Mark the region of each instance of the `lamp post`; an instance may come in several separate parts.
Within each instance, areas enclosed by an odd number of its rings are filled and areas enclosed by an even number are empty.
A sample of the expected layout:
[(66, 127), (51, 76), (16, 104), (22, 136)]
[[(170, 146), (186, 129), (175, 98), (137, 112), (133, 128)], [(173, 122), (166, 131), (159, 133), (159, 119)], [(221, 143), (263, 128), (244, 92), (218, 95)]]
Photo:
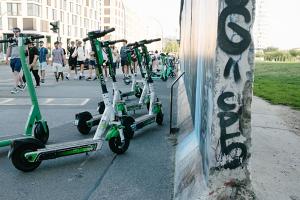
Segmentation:
[(157, 19), (153, 17), (153, 20), (158, 24), (159, 24), (161, 31), (161, 53), (163, 50), (163, 29), (162, 25)]

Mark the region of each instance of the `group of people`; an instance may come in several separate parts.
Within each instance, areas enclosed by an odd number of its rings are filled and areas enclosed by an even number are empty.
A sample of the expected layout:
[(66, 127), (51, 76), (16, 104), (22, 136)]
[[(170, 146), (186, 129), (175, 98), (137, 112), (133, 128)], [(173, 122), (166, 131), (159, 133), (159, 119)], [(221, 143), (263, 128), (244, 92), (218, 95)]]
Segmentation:
[[(67, 47), (67, 51), (62, 47), (62, 43), (58, 41), (54, 42), (54, 47), (50, 55), (50, 50), (45, 47), (43, 41), (39, 41), (39, 47), (36, 47), (34, 41), (29, 41), (27, 51), (26, 49), (26, 54), (28, 62), (28, 66), (35, 79), (36, 87), (40, 87), (41, 83), (45, 83), (46, 67), (52, 66), (57, 83), (60, 79), (64, 81), (64, 77), (68, 80), (70, 80), (72, 71), (74, 70), (74, 79), (96, 80), (97, 78), (95, 67), (96, 65), (95, 52), (85, 47), (81, 41), (71, 41), (69, 46)], [(6, 57), (6, 64), (10, 64), (11, 69), (14, 77), (14, 87), (10, 92), (14, 94), (25, 89), (26, 85), (26, 77), (20, 74), (22, 67), (17, 43), (13, 42), (8, 46)], [(113, 61), (112, 65), (114, 73), (121, 64), (124, 79), (129, 78), (130, 74), (136, 74), (137, 59), (132, 51), (131, 60), (129, 60), (127, 42), (123, 42), (123, 46), (121, 48), (119, 53), (118, 49), (113, 45), (111, 46)], [(105, 62), (103, 68), (103, 73), (107, 81), (109, 75), (107, 71), (108, 59), (107, 53), (103, 50), (103, 55)], [(18, 28), (14, 28), (13, 31), (15, 40), (20, 36), (21, 30)], [(89, 69), (86, 77), (84, 74), (84, 69), (87, 64)], [(79, 77), (78, 74), (77, 66), (79, 66)], [(67, 71), (65, 77), (63, 71)], [(65, 67), (69, 69), (64, 70)], [(68, 54), (68, 60), (66, 59)]]

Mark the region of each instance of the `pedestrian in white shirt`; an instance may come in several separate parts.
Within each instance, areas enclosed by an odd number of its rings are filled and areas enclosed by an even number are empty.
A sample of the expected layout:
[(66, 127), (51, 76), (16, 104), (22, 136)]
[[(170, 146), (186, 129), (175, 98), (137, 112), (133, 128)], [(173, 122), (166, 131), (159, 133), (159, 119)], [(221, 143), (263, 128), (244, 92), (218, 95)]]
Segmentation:
[(80, 81), (83, 77), (84, 79), (84, 63), (86, 58), (85, 55), (85, 50), (83, 46), (82, 47), (82, 42), (80, 41), (77, 42), (77, 47), (73, 54), (72, 53), (72, 57), (75, 58), (77, 55), (77, 64), (80, 65), (80, 72), (79, 79)]

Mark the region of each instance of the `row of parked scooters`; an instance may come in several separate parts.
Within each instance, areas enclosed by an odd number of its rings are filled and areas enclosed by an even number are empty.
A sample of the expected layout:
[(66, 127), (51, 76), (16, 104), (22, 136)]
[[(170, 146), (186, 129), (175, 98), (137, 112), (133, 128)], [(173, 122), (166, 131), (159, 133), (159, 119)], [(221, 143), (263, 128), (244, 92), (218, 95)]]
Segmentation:
[[(127, 45), (131, 52), (132, 50), (137, 57), (139, 69), (141, 73), (143, 86), (142, 88), (133, 76), (131, 90), (128, 92), (121, 92), (118, 87), (117, 81), (112, 66), (109, 64), (109, 71), (112, 79), (113, 93), (113, 99), (109, 93), (102, 72), (102, 68), (104, 61), (102, 53), (103, 49), (108, 55), (109, 63), (112, 63), (113, 59), (110, 45), (125, 41), (124, 40), (108, 41), (101, 41), (100, 38), (116, 29), (112, 28), (104, 31), (92, 31), (88, 33), (88, 37), (83, 40), (90, 41), (92, 48), (95, 53), (97, 66), (96, 67), (97, 73), (102, 91), (102, 102), (98, 103), (98, 110), (99, 114), (94, 116), (88, 112), (82, 112), (75, 115), (75, 124), (81, 134), (88, 134), (93, 126), (97, 126), (95, 134), (93, 138), (56, 144), (46, 145), (49, 137), (49, 129), (46, 120), (42, 117), (31, 75), (26, 63), (25, 52), (25, 46), (30, 41), (42, 38), (45, 36), (32, 36), (30, 37), (20, 36), (17, 40), (13, 38), (6, 40), (1, 40), (0, 43), (6, 43), (17, 42), (19, 48), (21, 61), (24, 74), (27, 81), (28, 89), (32, 102), (32, 106), (25, 128), (25, 134), (6, 137), (0, 137), (0, 147), (11, 146), (8, 156), (11, 160), (14, 167), (21, 171), (28, 172), (35, 170), (41, 163), (44, 160), (84, 153), (100, 150), (104, 142), (107, 141), (112, 152), (119, 154), (126, 152), (134, 135), (135, 131), (139, 130), (150, 124), (156, 123), (161, 126), (163, 122), (163, 116), (162, 105), (155, 94), (151, 68), (151, 59), (146, 45), (160, 40), (161, 39), (144, 40)], [(137, 118), (135, 118), (131, 115), (131, 111), (135, 111), (143, 108), (148, 108), (148, 113)], [(124, 99), (131, 96), (139, 98), (139, 103), (128, 105)]]

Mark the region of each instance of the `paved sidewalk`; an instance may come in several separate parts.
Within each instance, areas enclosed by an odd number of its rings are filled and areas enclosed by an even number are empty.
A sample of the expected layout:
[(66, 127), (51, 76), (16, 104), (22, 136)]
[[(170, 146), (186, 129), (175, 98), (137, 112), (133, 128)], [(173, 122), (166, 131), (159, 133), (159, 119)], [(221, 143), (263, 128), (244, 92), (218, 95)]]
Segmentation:
[(259, 199), (268, 200), (300, 200), (300, 112), (296, 111), (284, 106), (277, 106), (271, 105), (265, 101), (257, 97), (253, 97), (252, 112), (252, 155), (250, 162), (252, 181), (255, 191)]

